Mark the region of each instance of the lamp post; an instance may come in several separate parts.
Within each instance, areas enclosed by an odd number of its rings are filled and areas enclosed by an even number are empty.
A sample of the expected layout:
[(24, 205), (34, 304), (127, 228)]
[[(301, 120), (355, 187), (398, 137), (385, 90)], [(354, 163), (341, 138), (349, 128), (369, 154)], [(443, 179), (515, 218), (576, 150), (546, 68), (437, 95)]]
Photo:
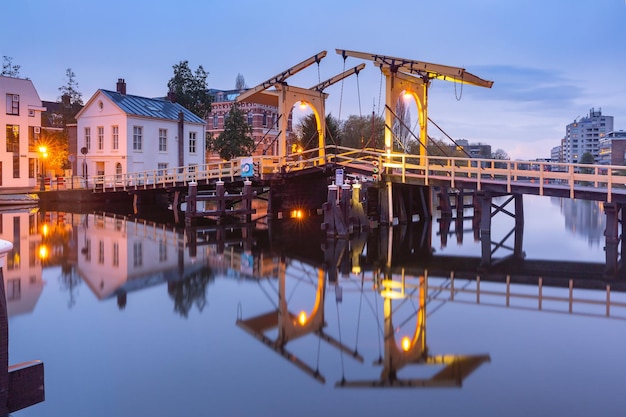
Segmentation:
[(46, 146), (40, 146), (39, 149), (38, 148), (41, 158), (41, 174), (40, 187), (40, 191), (45, 191), (45, 159), (48, 155)]

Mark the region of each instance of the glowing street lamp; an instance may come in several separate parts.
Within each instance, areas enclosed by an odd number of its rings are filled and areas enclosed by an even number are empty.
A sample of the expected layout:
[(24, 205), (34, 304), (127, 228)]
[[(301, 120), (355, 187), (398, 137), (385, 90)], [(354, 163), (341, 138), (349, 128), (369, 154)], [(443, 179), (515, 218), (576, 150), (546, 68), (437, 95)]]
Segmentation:
[(40, 154), (41, 158), (41, 174), (40, 191), (45, 191), (45, 167), (44, 163), (48, 155), (46, 146), (40, 146), (38, 150)]

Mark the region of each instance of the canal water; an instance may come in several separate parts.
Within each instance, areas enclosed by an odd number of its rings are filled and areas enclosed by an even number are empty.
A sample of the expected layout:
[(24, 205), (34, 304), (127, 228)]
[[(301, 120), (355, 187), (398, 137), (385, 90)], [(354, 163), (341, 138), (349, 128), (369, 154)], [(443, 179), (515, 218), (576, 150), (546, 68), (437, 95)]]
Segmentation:
[[(280, 227), (259, 224), (258, 228), (220, 227), (208, 224), (189, 230), (175, 226), (169, 215), (77, 211), (2, 212), (2, 237), (17, 246), (8, 258), (5, 273), (9, 315), (9, 364), (38, 359), (45, 365), (45, 401), (12, 414), (16, 416), (372, 416), (379, 415), (476, 416), (620, 416), (626, 409), (626, 295), (603, 283), (594, 290), (568, 286), (541, 286), (531, 278), (524, 283), (515, 281), (516, 271), (510, 270), (510, 280), (493, 282), (478, 269), (472, 278), (462, 276), (482, 255), (484, 248), (472, 229), (471, 209), (464, 220), (442, 228), (440, 218), (425, 227), (380, 229), (345, 241), (326, 241), (318, 227), (298, 220), (281, 222)], [(558, 261), (565, 265), (604, 264), (604, 215), (598, 203), (525, 196), (522, 248), (526, 260)], [(501, 211), (492, 218), (492, 261), (512, 255), (514, 219)], [(423, 267), (420, 258), (438, 260)], [(559, 273), (558, 263), (551, 263), (553, 270), (545, 274)]]

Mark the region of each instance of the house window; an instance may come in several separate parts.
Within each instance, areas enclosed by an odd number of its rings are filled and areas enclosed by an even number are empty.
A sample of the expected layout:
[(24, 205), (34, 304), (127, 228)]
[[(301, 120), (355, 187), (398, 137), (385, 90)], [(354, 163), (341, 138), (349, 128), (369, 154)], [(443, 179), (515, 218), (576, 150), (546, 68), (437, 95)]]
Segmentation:
[(263, 114), (262, 125), (263, 127), (267, 127), (267, 114), (265, 111)]
[(116, 165), (115, 170), (116, 180), (120, 181), (122, 178), (122, 167), (121, 163), (118, 162)]
[(140, 126), (134, 126), (133, 129), (133, 150), (137, 151), (141, 151), (142, 149), (142, 127)]
[(15, 94), (6, 94), (6, 114), (9, 115), (19, 115), (19, 95)]
[(85, 242), (85, 247), (83, 250), (85, 254), (85, 260), (88, 262), (92, 261), (91, 260), (91, 241), (88, 237)]
[(159, 243), (159, 261), (162, 262), (167, 260), (167, 248), (166, 244), (164, 240), (160, 240)]
[(113, 247), (112, 260), (113, 266), (119, 266), (119, 243), (115, 242), (113, 243)]
[(97, 128), (97, 149), (99, 150), (103, 150), (104, 142), (104, 127), (100, 126), (98, 127)]
[(86, 147), (88, 151), (90, 150), (91, 140), (91, 136), (90, 127), (85, 127), (84, 134), (85, 147)]
[(248, 125), (252, 126), (253, 124), (253, 114), (252, 112), (248, 112), (247, 117), (247, 121)]
[(112, 149), (114, 150), (118, 150), (119, 148), (119, 127), (115, 125), (116, 126), (112, 126)]
[(143, 262), (142, 257), (142, 243), (140, 242), (134, 242), (133, 247), (133, 265), (134, 267), (138, 267), (142, 266)]
[(162, 152), (166, 152), (167, 150), (167, 130), (165, 129), (159, 129), (159, 151)]
[(6, 152), (19, 152), (19, 125), (6, 125)]
[(214, 114), (213, 117), (213, 128), (217, 129), (218, 127), (218, 114)]
[(28, 151), (31, 152), (37, 152), (37, 145), (40, 138), (41, 129), (42, 128), (33, 126), (29, 126), (28, 147)]
[(196, 153), (196, 132), (190, 132), (189, 135), (189, 152), (192, 153)]
[(104, 243), (101, 239), (99, 242), (98, 255), (98, 262), (99, 264), (103, 264), (104, 262)]
[(159, 162), (157, 165), (158, 174), (159, 176), (163, 176), (167, 171), (168, 164), (166, 163)]
[(7, 288), (6, 297), (7, 301), (15, 301), (21, 299), (21, 282), (19, 278), (11, 279), (7, 280)]

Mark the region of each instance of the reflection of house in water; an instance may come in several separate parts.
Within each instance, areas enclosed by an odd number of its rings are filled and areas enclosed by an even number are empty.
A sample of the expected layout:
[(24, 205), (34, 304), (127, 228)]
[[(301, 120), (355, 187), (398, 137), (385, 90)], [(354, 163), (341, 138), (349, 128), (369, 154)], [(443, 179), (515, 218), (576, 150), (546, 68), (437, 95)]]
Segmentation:
[(17, 211), (0, 213), (0, 239), (7, 240), (13, 244), (13, 249), (8, 253), (4, 270), (8, 316), (12, 316), (32, 312), (43, 290), (42, 273), (42, 265), (38, 255), (41, 242), (41, 235), (38, 229), (37, 213), (28, 211)]
[(119, 216), (101, 215), (84, 215), (77, 232), (79, 253), (77, 267), (78, 273), (98, 298), (102, 300), (117, 295), (119, 307), (125, 306), (127, 293), (155, 285), (177, 281), (194, 274), (207, 267), (206, 252), (200, 250), (194, 258), (185, 249), (185, 237), (181, 233), (163, 226), (140, 220), (134, 221)]
[(603, 244), (604, 240), (604, 231), (606, 227), (606, 217), (603, 212), (603, 208), (600, 202), (584, 200), (564, 199), (555, 198), (551, 200), (561, 206), (561, 212), (565, 218), (565, 228), (573, 233), (587, 237), (589, 245), (593, 246)]

